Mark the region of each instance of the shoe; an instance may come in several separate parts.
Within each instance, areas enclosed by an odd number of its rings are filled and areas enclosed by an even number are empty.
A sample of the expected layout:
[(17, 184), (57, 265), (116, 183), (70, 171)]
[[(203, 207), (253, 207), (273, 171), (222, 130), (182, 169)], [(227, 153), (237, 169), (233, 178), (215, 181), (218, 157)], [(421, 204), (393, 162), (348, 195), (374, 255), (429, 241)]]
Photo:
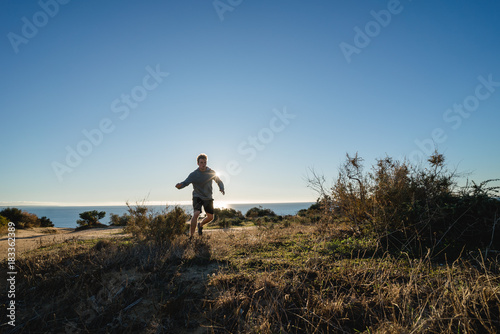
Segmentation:
[(198, 231), (198, 233), (201, 237), (203, 228), (200, 223), (197, 223)]

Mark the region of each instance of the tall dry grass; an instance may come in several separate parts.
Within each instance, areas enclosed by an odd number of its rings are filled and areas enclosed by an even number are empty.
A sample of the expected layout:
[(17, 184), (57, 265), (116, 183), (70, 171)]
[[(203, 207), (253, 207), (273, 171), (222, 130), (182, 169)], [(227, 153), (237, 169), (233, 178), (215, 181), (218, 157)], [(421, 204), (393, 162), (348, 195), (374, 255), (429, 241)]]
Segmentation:
[(357, 238), (347, 222), (308, 224), (303, 218), (292, 222), (285, 220), (259, 228), (207, 233), (190, 241), (183, 235), (174, 236), (169, 242), (142, 241), (132, 238), (81, 242), (73, 241), (21, 256), (16, 263), (18, 272), (16, 285), (17, 327), (5, 332), (16, 333), (42, 332), (97, 333), (352, 333), (500, 333), (500, 263), (491, 256), (485, 260), (479, 251), (452, 262), (435, 262), (430, 255), (419, 259), (403, 253), (397, 256), (383, 250), (376, 239)]
[(346, 160), (341, 166), (337, 177), (330, 192), (322, 184), (324, 179), (316, 175), (308, 181), (313, 189), (319, 190), (326, 217), (331, 219), (336, 214), (348, 220), (354, 232), (358, 235), (373, 235), (380, 239), (386, 250), (401, 250), (423, 257), (430, 248), (433, 256), (459, 256), (464, 248), (469, 250), (491, 248), (500, 250), (500, 229), (496, 228), (500, 214), (500, 201), (494, 198), (498, 193), (500, 187), (489, 185), (497, 180), (487, 180), (477, 184), (472, 182), (461, 188), (457, 183), (457, 172), (447, 170), (444, 156), (435, 151), (424, 166), (413, 165), (406, 161), (398, 161), (388, 157), (377, 160), (370, 170), (365, 171), (363, 159), (357, 153), (353, 156), (347, 155)]
[[(72, 241), (20, 256), (16, 262), (18, 274), (16, 284), (16, 327), (3, 326), (0, 332), (9, 333), (174, 333), (181, 328), (194, 329), (199, 327), (202, 301), (205, 289), (207, 276), (216, 269), (218, 263), (212, 263), (208, 246), (204, 240), (197, 240), (190, 243), (185, 236), (180, 236), (167, 243), (141, 243), (131, 238), (94, 241)], [(2, 304), (6, 297), (2, 296)]]
[[(218, 242), (230, 258), (231, 265), (212, 278), (210, 282), (212, 297), (205, 302), (209, 310), (208, 317), (212, 321), (211, 332), (216, 333), (354, 333), (358, 332), (375, 333), (498, 333), (500, 329), (500, 278), (482, 259), (478, 262), (456, 261), (450, 264), (435, 264), (429, 257), (414, 259), (407, 256), (395, 257), (383, 252), (367, 258), (361, 252), (352, 252), (339, 258), (338, 254), (325, 252), (325, 243), (335, 235), (314, 234), (314, 230), (303, 228), (292, 227), (288, 229), (277, 229), (230, 236), (231, 244)], [(301, 236), (312, 236), (300, 241)]]

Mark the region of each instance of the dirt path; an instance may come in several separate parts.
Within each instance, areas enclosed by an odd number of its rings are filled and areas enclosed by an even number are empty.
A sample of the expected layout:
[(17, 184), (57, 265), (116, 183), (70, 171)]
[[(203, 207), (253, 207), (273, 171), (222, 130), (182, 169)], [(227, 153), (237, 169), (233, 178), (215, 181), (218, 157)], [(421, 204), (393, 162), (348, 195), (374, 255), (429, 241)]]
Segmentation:
[[(73, 228), (41, 228), (17, 229), (15, 233), (15, 244), (16, 256), (20, 256), (23, 253), (40, 247), (63, 242), (67, 240), (81, 240), (101, 238), (109, 238), (123, 236), (123, 227), (110, 227), (108, 228), (99, 228), (77, 231)], [(9, 242), (7, 234), (0, 237), (0, 261), (7, 257)]]
[[(84, 240), (102, 238), (110, 238), (124, 236), (123, 231), (123, 227), (110, 227), (106, 228), (99, 228), (77, 231), (73, 228), (42, 228), (16, 229), (15, 244), (16, 256), (22, 255), (22, 253), (42, 247), (63, 242), (69, 240)], [(9, 243), (7, 234), (0, 236), (0, 261), (7, 258)], [(204, 229), (204, 233), (238, 231), (255, 228), (257, 227), (234, 227), (227, 229)]]

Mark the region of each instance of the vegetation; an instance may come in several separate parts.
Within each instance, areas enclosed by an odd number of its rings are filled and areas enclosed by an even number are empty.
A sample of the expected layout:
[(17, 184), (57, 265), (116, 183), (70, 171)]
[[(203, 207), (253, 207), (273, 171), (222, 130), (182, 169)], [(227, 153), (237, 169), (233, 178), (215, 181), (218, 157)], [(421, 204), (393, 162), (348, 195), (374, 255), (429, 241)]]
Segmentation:
[(106, 227), (106, 225), (102, 224), (101, 224), (99, 220), (105, 217), (106, 212), (102, 211), (93, 210), (91, 211), (86, 211), (84, 212), (79, 214), (80, 218), (80, 219), (76, 221), (79, 226), (80, 224), (80, 228)]
[(111, 213), (110, 216), (110, 225), (113, 226), (125, 226), (130, 222), (131, 218), (131, 216), (130, 215), (126, 213), (121, 216), (117, 215), (118, 214)]
[(340, 228), (332, 226), (326, 231), (317, 226), (295, 225), (287, 228), (257, 230), (251, 233), (233, 235), (230, 242), (212, 244), (212, 254), (226, 260), (229, 265), (208, 280), (210, 298), (205, 303), (212, 332), (251, 333), (448, 333), (496, 333), (500, 329), (499, 316), (500, 279), (495, 273), (498, 269), (498, 262), (486, 262), (479, 256), (471, 262), (461, 261), (442, 265), (433, 263), (429, 257), (414, 259), (405, 255), (395, 257), (377, 247), (376, 240), (352, 238), (352, 232), (349, 227)]
[(500, 201), (493, 198), (500, 187), (487, 186), (496, 180), (488, 180), (479, 184), (473, 183), (461, 188), (456, 185), (456, 175), (446, 169), (444, 156), (436, 152), (428, 161), (429, 165), (423, 169), (405, 162), (396, 161), (388, 157), (379, 160), (368, 174), (363, 171), (362, 157), (347, 155), (346, 162), (342, 165), (338, 176), (330, 194), (324, 193), (322, 202), (330, 217), (341, 217), (349, 222), (356, 236), (370, 235), (376, 237), (387, 250), (405, 251), (417, 256), (424, 256), (429, 250), (433, 256), (446, 254), (457, 258), (463, 250), (490, 249), (500, 249), (500, 229), (496, 228), (500, 215)]
[(238, 211), (232, 208), (215, 208), (214, 211), (215, 220), (218, 219), (229, 219), (233, 218), (244, 219), (244, 217), (240, 210)]
[(256, 207), (249, 209), (245, 215), (246, 218), (250, 218), (263, 217), (267, 216), (269, 217), (273, 217), (277, 215), (272, 211), (272, 210), (264, 208), (261, 206), (257, 207)]
[(244, 218), (236, 211), (220, 210), (215, 213), (219, 220), (243, 219), (256, 225), (251, 228), (206, 233), (191, 240), (185, 234), (190, 217), (179, 207), (156, 213), (143, 205), (129, 208), (126, 230), (130, 235), (120, 239), (80, 242), (74, 241), (26, 254), (16, 261), (18, 276), (16, 298), (17, 322), (23, 331), (112, 333), (116, 332), (177, 333), (195, 332), (220, 333), (500, 333), (500, 256), (498, 234), (499, 201), (491, 197), (497, 190), (489, 181), (460, 188), (455, 184), (454, 174), (446, 171), (443, 156), (436, 154), (429, 159), (429, 166), (421, 169), (387, 158), (378, 161), (369, 173), (364, 173), (361, 158), (348, 156), (332, 188), (326, 191), (321, 177), (313, 179), (312, 186), (323, 191), (317, 203), (295, 216), (279, 217), (259, 207)]
[(6, 217), (0, 215), (0, 234), (2, 234), (7, 233), (8, 229), (8, 225), (9, 221)]
[(0, 231), (4, 225), (6, 227), (5, 220), (6, 218), (7, 222), (13, 222), (16, 224), (16, 228), (23, 229), (23, 228), (42, 227), (52, 227), (54, 226), (51, 220), (44, 216), (40, 218), (36, 215), (20, 209), (16, 208), (9, 208), (11, 207), (3, 209), (0, 213), (0, 217), (4, 217), (0, 219)]
[(137, 204), (136, 207), (132, 207), (127, 203), (130, 218), (125, 228), (125, 233), (131, 233), (133, 237), (139, 241), (150, 242), (157, 244), (169, 243), (177, 236), (186, 232), (188, 227), (186, 223), (190, 218), (181, 207), (175, 206), (172, 210), (168, 207), (160, 214), (153, 212), (154, 211), (143, 204)]
[(266, 227), (235, 231), (211, 233), (190, 241), (183, 235), (176, 236), (169, 243), (141, 242), (128, 237), (118, 240), (73, 241), (25, 255), (15, 262), (19, 273), (16, 285), (17, 326), (25, 331), (110, 333), (115, 332), (171, 333), (200, 332), (221, 333), (498, 333), (500, 329), (500, 288), (499, 263), (494, 257), (484, 258), (481, 252), (470, 253), (468, 257), (452, 262), (434, 262), (430, 256), (415, 258), (402, 253), (398, 257), (384, 251), (374, 239), (354, 237), (351, 227), (339, 221), (319, 224), (292, 224), (287, 228), (281, 223)]
[(39, 221), (40, 227), (54, 227), (54, 225), (50, 219), (45, 216), (43, 216), (37, 221)]
[(245, 218), (241, 212), (231, 208), (224, 208), (220, 209), (215, 207), (214, 212), (214, 223), (219, 227), (224, 228), (228, 228), (232, 226), (242, 226), (243, 222), (244, 222)]

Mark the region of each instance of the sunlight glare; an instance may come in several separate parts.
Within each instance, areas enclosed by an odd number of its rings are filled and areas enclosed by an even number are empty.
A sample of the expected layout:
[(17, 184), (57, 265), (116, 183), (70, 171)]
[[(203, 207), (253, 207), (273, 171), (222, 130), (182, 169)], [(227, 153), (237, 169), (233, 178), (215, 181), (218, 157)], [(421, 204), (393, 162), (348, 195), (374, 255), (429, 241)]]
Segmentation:
[(226, 209), (231, 207), (229, 203), (228, 202), (215, 200), (214, 203), (214, 208), (221, 209), (226, 208)]

